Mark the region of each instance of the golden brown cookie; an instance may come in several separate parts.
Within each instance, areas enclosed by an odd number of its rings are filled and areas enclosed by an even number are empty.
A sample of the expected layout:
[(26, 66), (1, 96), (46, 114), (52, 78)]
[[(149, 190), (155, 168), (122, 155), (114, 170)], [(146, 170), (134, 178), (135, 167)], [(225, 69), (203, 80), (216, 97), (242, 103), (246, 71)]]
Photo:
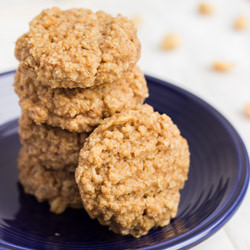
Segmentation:
[(81, 200), (78, 188), (75, 182), (74, 173), (66, 171), (59, 170), (55, 171), (46, 169), (37, 158), (30, 155), (26, 151), (24, 147), (22, 147), (19, 154), (18, 163), (19, 180), (22, 185), (24, 189), (25, 193), (30, 194), (35, 196), (39, 202), (48, 201), (50, 205), (50, 210), (55, 213), (59, 214), (63, 212), (67, 207), (77, 208), (81, 208), (82, 206)]
[(79, 154), (79, 164), (76, 170), (76, 179), (84, 206), (91, 218), (97, 218), (101, 224), (106, 225), (115, 232), (124, 235), (130, 234), (137, 237), (147, 234), (150, 229), (155, 226), (164, 226), (168, 224), (171, 218), (176, 215), (179, 201), (179, 191), (183, 186), (188, 174), (189, 166), (189, 151), (187, 142), (181, 135), (177, 127), (167, 115), (154, 112), (152, 107), (148, 105), (139, 105), (131, 110), (126, 110), (122, 112), (104, 120), (92, 133), (87, 139)]
[(60, 87), (65, 88), (88, 87), (114, 81), (122, 77), (124, 73), (132, 69), (140, 57), (140, 45), (133, 22), (129, 20), (121, 15), (114, 17), (101, 11), (95, 13), (86, 9), (77, 9), (61, 10), (58, 8), (51, 8), (43, 11), (30, 22), (30, 27), (29, 31), (17, 40), (15, 53), (16, 57), (20, 62), (20, 70), (24, 73), (41, 82), (41, 84), (54, 88)]
[(57, 126), (70, 131), (77, 132), (91, 131), (95, 127), (106, 117), (107, 117), (126, 108), (130, 108), (142, 103), (148, 95), (147, 85), (143, 74), (137, 65), (132, 71), (127, 73), (125, 77), (114, 82), (91, 88), (78, 88), (72, 89), (58, 88), (54, 89), (41, 85), (39, 81), (30, 78), (19, 72), (16, 73), (15, 82), (14, 84), (16, 92), (20, 98), (20, 105), (37, 124), (46, 123), (53, 126)]
[(19, 120), (19, 135), (21, 143), (26, 149), (29, 155), (40, 160), (43, 165), (46, 169), (62, 170), (74, 172), (78, 164), (78, 156), (81, 149), (88, 135), (87, 133), (71, 133), (62, 129), (53, 127), (46, 125), (36, 125), (29, 117), (26, 113), (23, 113)]

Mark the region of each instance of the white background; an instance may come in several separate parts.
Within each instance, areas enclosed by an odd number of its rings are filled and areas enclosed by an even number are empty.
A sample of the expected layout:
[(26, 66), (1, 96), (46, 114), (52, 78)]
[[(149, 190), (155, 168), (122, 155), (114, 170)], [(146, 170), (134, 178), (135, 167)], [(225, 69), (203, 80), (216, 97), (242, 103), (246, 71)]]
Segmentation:
[[(22, 0), (0, 0), (0, 73), (9, 70), (16, 69), (18, 63), (14, 57), (14, 48), (16, 39), (22, 34), (28, 30), (28, 22), (44, 8), (55, 6), (63, 8), (80, 7), (106, 11), (114, 15), (121, 13), (130, 17), (139, 16), (142, 20), (138, 33), (142, 46), (142, 55), (139, 64), (145, 73), (167, 80), (196, 94), (210, 103), (229, 119), (239, 132), (244, 140), (249, 152), (250, 146), (250, 120), (245, 117), (243, 113), (244, 104), (250, 101), (250, 0), (217, 0), (206, 1), (213, 5), (215, 11), (212, 16), (202, 16), (197, 11), (200, 1), (194, 0), (84, 0)], [(209, 239), (194, 247), (195, 250), (208, 250), (212, 249), (229, 250), (237, 249), (241, 250), (250, 249), (250, 215), (248, 211), (250, 206), (250, 192), (248, 192), (242, 205), (234, 216), (225, 226)], [(1, 86), (0, 93), (7, 89), (12, 95), (8, 98), (13, 98), (13, 107), (0, 105), (0, 124), (16, 116), (20, 113), (17, 107), (17, 99), (12, 92), (12, 85), (8, 86)], [(182, 41), (181, 46), (177, 50), (168, 52), (161, 50), (160, 46), (163, 36), (171, 32), (178, 33)], [(214, 60), (220, 60), (236, 64), (232, 72), (224, 73), (213, 72), (211, 65)], [(248, 19), (248, 27), (242, 31), (233, 30), (234, 19), (240, 14), (245, 15)]]

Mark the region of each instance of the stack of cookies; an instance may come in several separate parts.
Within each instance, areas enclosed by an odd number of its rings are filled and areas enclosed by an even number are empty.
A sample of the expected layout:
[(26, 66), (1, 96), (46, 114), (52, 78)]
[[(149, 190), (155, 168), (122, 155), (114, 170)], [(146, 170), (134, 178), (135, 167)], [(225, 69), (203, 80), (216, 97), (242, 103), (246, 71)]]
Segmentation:
[(31, 21), (29, 32), (20, 37), (16, 44), (16, 56), (20, 63), (15, 78), (14, 88), (20, 99), (22, 114), (19, 121), (19, 133), (22, 146), (18, 160), (19, 179), (26, 193), (34, 195), (40, 201), (48, 201), (52, 212), (60, 214), (68, 207), (77, 208), (84, 207), (90, 217), (109, 227), (112, 231), (124, 235), (128, 234), (138, 237), (147, 234), (152, 227), (167, 225), (177, 213), (180, 196), (179, 190), (183, 187), (189, 171), (189, 151), (187, 142), (181, 135), (177, 127), (167, 115), (156, 113), (150, 105), (141, 105), (148, 95), (147, 84), (141, 71), (136, 64), (140, 56), (140, 46), (133, 23), (121, 15), (113, 17), (101, 11), (94, 13), (89, 10), (77, 9), (62, 11), (56, 7), (44, 11)]
[(33, 195), (40, 201), (48, 201), (52, 212), (61, 213), (68, 207), (78, 208), (82, 207), (82, 203), (77, 185), (75, 181), (75, 170), (78, 164), (79, 152), (90, 133), (106, 118), (142, 103), (148, 95), (146, 82), (141, 71), (136, 64), (140, 56), (140, 46), (133, 23), (126, 18), (120, 15), (113, 17), (101, 11), (94, 13), (90, 10), (80, 9), (74, 9), (63, 11), (57, 8), (51, 8), (43, 11), (31, 21), (29, 31), (17, 40), (15, 54), (20, 63), (15, 78), (14, 88), (20, 99), (20, 105), (22, 109), (22, 113), (19, 123), (19, 133), (22, 146), (18, 161), (19, 179), (24, 188), (25, 192)]

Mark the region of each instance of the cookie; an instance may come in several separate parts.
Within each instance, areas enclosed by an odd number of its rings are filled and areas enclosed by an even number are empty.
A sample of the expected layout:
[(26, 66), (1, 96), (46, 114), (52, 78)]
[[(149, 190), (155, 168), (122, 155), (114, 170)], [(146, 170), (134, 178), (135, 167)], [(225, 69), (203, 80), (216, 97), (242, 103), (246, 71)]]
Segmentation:
[(24, 189), (25, 193), (30, 194), (35, 196), (39, 202), (49, 201), (49, 203), (51, 212), (58, 214), (62, 213), (67, 207), (76, 208), (82, 208), (81, 198), (80, 197), (78, 188), (75, 182), (74, 173), (67, 171), (59, 170), (55, 171), (46, 169), (37, 158), (30, 155), (26, 152), (24, 146), (20, 151), (18, 159), (18, 164), (19, 180), (22, 185)]
[(47, 125), (36, 125), (29, 117), (26, 113), (23, 113), (19, 120), (19, 135), (21, 143), (26, 149), (29, 155), (41, 161), (45, 169), (62, 170), (74, 172), (78, 164), (78, 156), (81, 149), (88, 135), (87, 133), (71, 133), (67, 131), (63, 130), (59, 128), (55, 128)]
[(15, 55), (20, 62), (20, 70), (24, 73), (39, 81), (44, 85), (53, 88), (85, 88), (113, 81), (123, 77), (124, 73), (132, 69), (140, 57), (140, 44), (137, 35), (136, 29), (131, 21), (121, 15), (114, 17), (101, 11), (95, 13), (86, 9), (79, 9), (61, 10), (58, 8), (51, 8), (43, 11), (30, 22), (30, 28), (28, 32), (20, 37), (16, 43)]
[(179, 191), (183, 187), (188, 174), (190, 157), (187, 141), (181, 136), (178, 128), (167, 115), (154, 112), (152, 107), (148, 105), (139, 105), (131, 110), (126, 110), (122, 112), (104, 120), (92, 133), (87, 139), (79, 155), (79, 162), (76, 172), (76, 181), (78, 184), (83, 204), (91, 218), (97, 218), (100, 223), (107, 226), (115, 232), (124, 235), (129, 234), (138, 237), (147, 234), (150, 229), (155, 226), (165, 226), (176, 215), (180, 196)]
[(16, 73), (14, 86), (16, 92), (20, 98), (20, 105), (22, 108), (37, 124), (46, 123), (53, 126), (57, 126), (73, 132), (88, 132), (93, 130), (104, 118), (109, 116), (124, 109), (132, 107), (142, 103), (148, 95), (148, 91), (146, 82), (144, 76), (139, 67), (135, 67), (132, 71), (128, 72), (124, 78), (110, 83), (95, 87), (82, 89), (82, 88), (69, 89), (59, 88), (54, 89), (41, 85), (39, 81), (30, 78), (19, 72)]

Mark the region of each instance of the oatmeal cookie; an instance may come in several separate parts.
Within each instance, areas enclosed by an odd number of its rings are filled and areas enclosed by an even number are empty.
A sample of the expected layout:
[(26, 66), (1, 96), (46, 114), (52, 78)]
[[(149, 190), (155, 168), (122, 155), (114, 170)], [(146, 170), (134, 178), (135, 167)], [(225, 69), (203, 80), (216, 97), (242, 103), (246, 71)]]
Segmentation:
[(47, 125), (37, 125), (30, 119), (28, 115), (24, 112), (19, 120), (19, 135), (21, 143), (26, 149), (29, 155), (36, 158), (41, 161), (45, 169), (64, 170), (74, 172), (78, 164), (78, 156), (81, 149), (88, 135), (87, 133), (71, 133), (67, 131), (63, 130), (59, 128), (55, 128)]
[(54, 89), (41, 85), (39, 81), (30, 78), (19, 72), (16, 73), (14, 86), (16, 92), (20, 98), (20, 105), (37, 124), (46, 123), (53, 126), (57, 126), (70, 131), (77, 132), (90, 131), (100, 123), (104, 118), (109, 116), (126, 108), (130, 108), (142, 103), (148, 95), (147, 85), (143, 74), (137, 65), (132, 71), (128, 72), (124, 78), (110, 83), (90, 88), (78, 88), (72, 89), (58, 88)]
[(74, 88), (79, 87), (83, 88), (110, 82), (122, 78), (124, 73), (132, 69), (140, 57), (140, 45), (134, 23), (121, 15), (114, 17), (102, 11), (95, 12), (85, 9), (72, 9), (63, 11), (58, 8), (51, 8), (43, 11), (30, 22), (30, 27), (29, 31), (17, 40), (15, 53), (16, 57), (20, 62), (20, 70), (24, 73), (41, 82), (41, 84), (55, 88), (59, 87), (66, 88)]
[(47, 170), (36, 157), (31, 156), (25, 149), (25, 147), (22, 147), (19, 154), (18, 162), (19, 180), (22, 185), (24, 189), (25, 193), (34, 195), (39, 202), (48, 201), (50, 205), (50, 210), (55, 213), (59, 214), (63, 212), (67, 207), (78, 208), (82, 208), (82, 204), (78, 188), (75, 182), (74, 173), (66, 171), (58, 170), (57, 171), (51, 170)]
[(189, 151), (187, 142), (181, 135), (177, 127), (167, 115), (154, 112), (152, 107), (148, 105), (139, 105), (131, 110), (126, 110), (122, 112), (104, 120), (92, 133), (87, 139), (79, 155), (79, 164), (76, 170), (76, 181), (78, 184), (83, 204), (91, 218), (97, 218), (101, 224), (106, 225), (115, 232), (124, 235), (130, 234), (135, 237), (139, 237), (146, 234), (153, 226), (164, 226), (168, 224), (171, 218), (176, 215), (180, 196), (179, 189), (183, 188), (184, 183), (187, 178), (189, 167)]

